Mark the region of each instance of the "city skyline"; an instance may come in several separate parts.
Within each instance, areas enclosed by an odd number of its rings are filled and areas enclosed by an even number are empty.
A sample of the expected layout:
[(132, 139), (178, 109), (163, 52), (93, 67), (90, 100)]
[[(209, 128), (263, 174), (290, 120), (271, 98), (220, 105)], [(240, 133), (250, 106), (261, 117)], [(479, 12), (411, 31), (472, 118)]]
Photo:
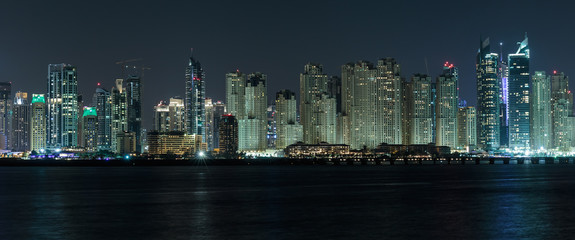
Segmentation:
[[(184, 68), (189, 57), (189, 49), (194, 47), (194, 57), (201, 59), (206, 75), (206, 96), (216, 100), (224, 100), (225, 94), (216, 90), (225, 83), (224, 74), (239, 68), (243, 72), (263, 72), (269, 76), (268, 96), (282, 89), (298, 90), (290, 87), (298, 81), (302, 65), (308, 62), (321, 62), (327, 75), (339, 75), (339, 68), (343, 63), (394, 57), (402, 66), (403, 78), (415, 73), (424, 73), (434, 77), (442, 72), (436, 66), (448, 61), (459, 66), (461, 86), (475, 86), (474, 57), (480, 35), (490, 36), (493, 44), (503, 42), (503, 53), (514, 52), (521, 37), (528, 31), (532, 50), (531, 70), (557, 71), (572, 75), (571, 68), (574, 64), (569, 47), (572, 33), (561, 30), (563, 22), (569, 22), (568, 6), (547, 4), (543, 7), (534, 1), (520, 4), (491, 2), (471, 7), (464, 3), (425, 2), (403, 3), (373, 3), (368, 7), (347, 3), (312, 2), (303, 6), (298, 0), (279, 6), (251, 3), (223, 2), (226, 8), (220, 8), (222, 3), (201, 3), (169, 4), (159, 6), (127, 2), (117, 3), (111, 8), (89, 4), (61, 4), (62, 11), (71, 12), (67, 17), (47, 14), (56, 7), (40, 2), (32, 3), (35, 7), (29, 11), (28, 4), (8, 3), (0, 11), (4, 39), (0, 39), (0, 81), (13, 82), (13, 89), (21, 89), (33, 93), (43, 93), (46, 65), (53, 63), (69, 63), (78, 67), (79, 93), (90, 97), (97, 83), (110, 90), (121, 69), (115, 62), (142, 57), (141, 63), (151, 68), (143, 79), (145, 98), (142, 103), (143, 119), (151, 119), (154, 104), (174, 96), (184, 97)], [(63, 23), (74, 33), (65, 37), (49, 30), (52, 23)], [(472, 105), (476, 105), (474, 88), (462, 88), (460, 95)], [(192, 22), (187, 11), (191, 7), (203, 10), (194, 12), (194, 18), (206, 20), (194, 23), (193, 33), (184, 27)], [(482, 18), (486, 12), (496, 17), (493, 24), (487, 24)], [(142, 122), (147, 129), (151, 128), (151, 120)], [(379, 24), (383, 20), (393, 20), (394, 24)], [(512, 25), (506, 19), (522, 19)], [(493, 47), (492, 52), (500, 52), (498, 45)], [(377, 9), (392, 9), (384, 14)]]

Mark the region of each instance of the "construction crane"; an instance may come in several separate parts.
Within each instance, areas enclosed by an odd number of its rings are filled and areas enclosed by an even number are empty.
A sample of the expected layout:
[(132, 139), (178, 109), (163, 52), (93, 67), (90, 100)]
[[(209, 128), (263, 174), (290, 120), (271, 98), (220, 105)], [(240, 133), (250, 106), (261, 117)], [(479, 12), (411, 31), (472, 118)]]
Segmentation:
[(127, 63), (141, 61), (144, 59), (140, 58), (136, 58), (134, 59), (124, 60), (116, 62), (115, 64), (120, 65), (121, 69), (122, 77), (125, 77), (125, 70), (128, 66), (125, 64)]

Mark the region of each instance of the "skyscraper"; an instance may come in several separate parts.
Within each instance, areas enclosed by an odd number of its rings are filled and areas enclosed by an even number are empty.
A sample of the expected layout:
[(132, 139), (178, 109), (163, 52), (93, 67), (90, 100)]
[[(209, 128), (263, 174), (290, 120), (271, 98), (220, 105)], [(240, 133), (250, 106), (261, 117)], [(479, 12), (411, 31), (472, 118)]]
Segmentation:
[(163, 101), (161, 101), (161, 102), (154, 106), (154, 117), (153, 126), (152, 130), (156, 132), (163, 133), (169, 132), (171, 131), (170, 126), (170, 113), (169, 106)]
[(462, 150), (469, 151), (475, 150), (477, 143), (477, 125), (476, 118), (477, 120), (476, 111), (475, 107), (469, 107), (465, 106), (459, 108), (458, 113), (458, 132), (457, 130), (458, 138), (458, 149)]
[(40, 150), (44, 150), (46, 147), (46, 139), (47, 135), (46, 122), (46, 104), (44, 94), (33, 94), (31, 104), (32, 104), (31, 109), (30, 132), (30, 150), (40, 152)]
[(530, 108), (529, 95), (530, 91), (529, 62), (529, 49), (527, 35), (525, 38), (520, 44), (516, 53), (508, 55), (509, 73), (508, 83), (509, 89), (508, 97), (509, 105), (509, 148), (527, 150), (530, 148), (530, 137), (529, 133), (530, 127)]
[(204, 79), (205, 75), (200, 63), (200, 62), (191, 57), (190, 56), (188, 65), (185, 72), (186, 86), (185, 102), (186, 110), (186, 129), (187, 134), (191, 134), (200, 135), (205, 139), (205, 88)]
[(48, 148), (55, 149), (65, 147), (74, 147), (78, 146), (78, 107), (77, 78), (76, 67), (66, 64), (50, 64), (48, 67), (47, 97), (48, 115), (47, 127), (48, 135)]
[(230, 158), (235, 157), (238, 150), (238, 124), (235, 117), (231, 114), (227, 114), (222, 116), (221, 120), (219, 123), (219, 146), (220, 152), (223, 157)]
[[(111, 133), (112, 131), (111, 147), (113, 151), (128, 149), (132, 149), (124, 146), (120, 146), (121, 143), (119, 139), (121, 136), (123, 141), (124, 140), (133, 135), (127, 135), (123, 133), (128, 132), (127, 113), (127, 96), (126, 91), (123, 85), (123, 79), (116, 79), (116, 86), (112, 88), (111, 93), (111, 109), (112, 107), (111, 116)], [(132, 140), (127, 140), (130, 144), (125, 146), (130, 146)]]
[(14, 101), (12, 119), (12, 129), (11, 146), (13, 151), (17, 151), (22, 152), (30, 150), (29, 146), (30, 142), (30, 106), (28, 102), (27, 93), (25, 92), (17, 92), (15, 96)]
[(448, 72), (450, 68), (454, 69), (454, 65), (449, 65), (448, 69), (444, 69), (444, 73), (437, 78), (436, 87), (436, 104), (435, 108), (436, 114), (436, 145), (441, 146), (447, 146), (454, 150), (458, 145), (457, 121), (458, 105), (458, 81), (457, 76)]
[(184, 131), (186, 130), (185, 125), (185, 108), (184, 101), (181, 97), (177, 96), (176, 97), (170, 98), (168, 107), (169, 111), (169, 131)]
[(321, 142), (335, 143), (336, 139), (336, 101), (335, 97), (331, 95), (328, 86), (328, 76), (323, 73), (323, 67), (321, 64), (307, 63), (304, 68), (304, 72), (300, 74), (300, 111), (301, 123), (303, 126), (303, 139), (305, 143), (312, 144), (317, 144)]
[(134, 132), (136, 137), (136, 152), (140, 154), (142, 150), (141, 148), (142, 144), (141, 140), (142, 130), (142, 118), (141, 105), (142, 87), (141, 78), (137, 76), (132, 75), (127, 78), (125, 91), (126, 89), (127, 120), (128, 132)]
[(569, 118), (573, 113), (573, 95), (569, 89), (569, 79), (565, 74), (554, 71), (551, 77), (551, 110), (553, 139), (553, 145), (556, 150), (561, 151), (569, 151), (572, 144), (569, 132), (573, 130), (570, 129)]
[(552, 147), (552, 137), (553, 133), (552, 130), (551, 99), (551, 82), (550, 77), (546, 75), (544, 71), (536, 71), (532, 78), (532, 86), (530, 99), (531, 107), (530, 111), (531, 115), (530, 120), (531, 125), (530, 134), (530, 142), (532, 150), (550, 150)]
[(257, 72), (248, 75), (245, 85), (245, 106), (244, 117), (238, 120), (239, 140), (239, 151), (264, 151), (267, 147), (267, 143), (266, 139), (267, 131), (267, 75)]
[(10, 128), (11, 122), (11, 106), (12, 102), (11, 91), (11, 82), (0, 82), (0, 149), (9, 149), (9, 143), (11, 127)]
[(217, 101), (213, 104), (212, 115), (213, 113), (212, 123), (213, 139), (213, 143), (212, 145), (214, 149), (219, 147), (219, 123), (222, 117), (226, 112), (226, 105), (221, 101)]
[(377, 78), (378, 84), (375, 95), (379, 101), (375, 102), (377, 112), (375, 134), (376, 142), (392, 144), (402, 144), (403, 126), (402, 120), (403, 112), (403, 97), (402, 80), (400, 74), (400, 66), (392, 57), (378, 60), (377, 69)]
[(98, 150), (98, 122), (97, 111), (96, 107), (84, 107), (82, 119), (82, 146), (88, 151), (94, 151)]
[(495, 53), (490, 53), (489, 38), (488, 38), (480, 42), (480, 48), (477, 54), (476, 70), (477, 76), (477, 95), (478, 99), (477, 104), (477, 116), (478, 125), (477, 129), (478, 141), (478, 146), (483, 149), (490, 151), (498, 149), (500, 145), (500, 121), (499, 117), (500, 109), (500, 84), (498, 80), (497, 69), (498, 71), (498, 55)]
[(226, 101), (227, 103), (226, 112), (235, 116), (236, 119), (242, 119), (245, 114), (245, 88), (246, 76), (238, 70), (226, 74)]
[(276, 147), (278, 149), (283, 149), (287, 146), (303, 140), (303, 129), (302, 125), (298, 123), (297, 118), (297, 103), (295, 93), (289, 90), (281, 90), (276, 93), (275, 103), (276, 109), (275, 117), (276, 125), (276, 136), (277, 134)]
[(98, 124), (97, 142), (98, 150), (112, 150), (111, 146), (112, 136), (112, 110), (111, 97), (110, 92), (102, 88), (97, 88), (93, 96), (92, 102), (92, 106), (96, 107), (96, 113)]
[(433, 110), (431, 105), (432, 99), (431, 77), (424, 74), (416, 74), (412, 76), (411, 81), (405, 84), (405, 104), (406, 128), (404, 132), (406, 133), (406, 144), (428, 144), (432, 142), (432, 115)]

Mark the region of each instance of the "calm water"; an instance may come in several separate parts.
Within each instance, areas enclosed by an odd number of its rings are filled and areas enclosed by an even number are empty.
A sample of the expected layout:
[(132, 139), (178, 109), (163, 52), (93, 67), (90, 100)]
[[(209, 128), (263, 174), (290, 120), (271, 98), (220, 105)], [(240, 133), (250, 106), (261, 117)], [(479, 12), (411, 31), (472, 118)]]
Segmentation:
[(487, 166), (310, 166), (160, 167), (0, 167), (0, 239), (303, 239), (519, 239), (573, 239), (575, 235), (575, 165), (491, 165)]

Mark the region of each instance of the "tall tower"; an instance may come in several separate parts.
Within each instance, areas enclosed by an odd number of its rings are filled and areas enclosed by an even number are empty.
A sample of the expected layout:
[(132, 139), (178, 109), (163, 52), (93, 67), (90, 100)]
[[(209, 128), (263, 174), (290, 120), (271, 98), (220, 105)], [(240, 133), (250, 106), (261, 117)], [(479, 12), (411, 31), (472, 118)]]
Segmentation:
[(112, 151), (117, 151), (120, 144), (119, 139), (123, 137), (125, 132), (128, 132), (127, 113), (127, 97), (126, 90), (123, 84), (123, 79), (116, 79), (116, 86), (112, 88), (111, 93), (111, 134), (112, 137), (111, 142), (111, 147)]
[(377, 77), (378, 84), (376, 96), (380, 99), (376, 104), (376, 108), (378, 112), (378, 116), (376, 118), (376, 138), (380, 143), (397, 144), (402, 144), (403, 126), (402, 120), (403, 110), (403, 97), (402, 80), (400, 76), (400, 66), (392, 57), (378, 60), (377, 68), (378, 72)]
[(0, 82), (0, 149), (9, 149), (9, 139), (11, 135), (10, 133), (11, 129), (10, 124), (11, 126), (11, 107), (12, 103), (11, 90), (11, 82)]
[(170, 126), (170, 113), (169, 106), (163, 101), (161, 101), (161, 102), (154, 106), (154, 119), (153, 126), (152, 130), (161, 133), (166, 133), (171, 131)]
[(569, 89), (569, 79), (565, 74), (554, 71), (551, 77), (551, 109), (553, 140), (553, 145), (556, 150), (561, 151), (569, 151), (571, 147), (571, 139), (569, 138), (569, 134), (572, 130), (569, 123), (569, 118), (573, 113), (573, 95)]
[(283, 149), (287, 146), (303, 140), (303, 129), (302, 125), (298, 123), (297, 118), (297, 103), (295, 93), (289, 90), (282, 90), (276, 93), (275, 103), (276, 109), (275, 117), (276, 123), (276, 133), (277, 137), (276, 146), (277, 149)]
[(141, 78), (137, 76), (133, 75), (127, 78), (126, 83), (127, 124), (129, 132), (134, 132), (136, 137), (136, 152), (141, 153), (142, 120), (141, 106), (142, 88)]
[(219, 145), (220, 153), (225, 157), (230, 158), (235, 157), (238, 150), (238, 124), (236, 119), (232, 114), (227, 114), (222, 116), (221, 120), (219, 123)]
[(348, 111), (350, 116), (348, 129), (350, 137), (350, 146), (354, 149), (360, 149), (364, 147), (373, 148), (379, 143), (375, 137), (376, 117), (377, 111), (374, 110), (377, 104), (374, 92), (373, 91), (377, 89), (377, 82), (376, 80), (377, 72), (372, 63), (365, 61), (359, 61), (354, 65), (352, 77), (345, 77), (352, 82), (346, 84), (346, 87), (352, 87), (346, 91), (350, 93), (351, 99)]
[[(457, 121), (458, 105), (458, 81), (457, 76), (449, 72), (449, 69), (456, 69), (453, 65), (449, 65), (448, 69), (444, 69), (444, 73), (437, 78), (436, 87), (436, 95), (437, 93), (435, 108), (436, 114), (436, 145), (441, 146), (447, 146), (454, 150), (458, 145)], [(458, 72), (456, 70), (452, 72)]]
[(110, 92), (102, 88), (97, 88), (93, 96), (92, 102), (92, 106), (96, 107), (96, 114), (98, 123), (97, 142), (98, 150), (111, 150), (112, 132), (112, 112), (111, 97)]
[(39, 152), (46, 148), (46, 136), (47, 138), (46, 129), (46, 103), (45, 99), (44, 94), (33, 94), (31, 104), (32, 104), (31, 109), (30, 134), (30, 149)]
[(78, 110), (77, 77), (76, 67), (66, 64), (48, 64), (47, 98), (48, 104), (48, 119), (47, 123), (48, 135), (47, 139), (48, 143), (48, 148), (54, 149), (64, 147), (73, 147), (78, 146)]
[(185, 102), (186, 110), (186, 130), (187, 134), (201, 135), (205, 140), (205, 88), (204, 79), (205, 75), (200, 63), (200, 62), (191, 57), (190, 56), (188, 65), (185, 72), (186, 86)]
[(84, 107), (83, 111), (82, 122), (82, 146), (88, 151), (96, 151), (98, 148), (98, 122), (97, 111), (96, 107)]
[(300, 111), (301, 123), (303, 126), (303, 139), (305, 143), (312, 144), (317, 144), (321, 142), (336, 143), (336, 98), (330, 93), (328, 83), (328, 76), (323, 73), (323, 67), (321, 64), (307, 63), (304, 68), (304, 72), (300, 74)]
[(509, 88), (509, 141), (509, 148), (512, 149), (528, 150), (530, 147), (530, 106), (529, 97), (530, 89), (529, 54), (528, 39), (526, 35), (525, 38), (519, 45), (517, 52), (508, 56), (509, 72), (508, 84)]
[(476, 108), (464, 106), (459, 108), (458, 113), (458, 132), (457, 130), (458, 138), (458, 148), (462, 150), (471, 151), (475, 149), (477, 142), (477, 128), (476, 130), (477, 125), (476, 118), (477, 120), (476, 112)]
[(30, 106), (28, 102), (27, 92), (17, 92), (14, 99), (13, 111), (12, 124), (12, 129), (11, 146), (13, 150), (21, 152), (29, 150), (30, 136), (30, 125), (29, 127), (30, 119)]
[(433, 110), (431, 106), (432, 99), (431, 82), (431, 77), (424, 74), (416, 74), (411, 78), (411, 82), (405, 84), (406, 103), (405, 101), (406, 109), (406, 127), (405, 131), (407, 134), (407, 143), (412, 144), (428, 144), (432, 142), (432, 116)]
[(552, 134), (553, 136), (552, 127), (552, 117), (551, 90), (551, 82), (550, 77), (546, 75), (544, 71), (535, 71), (535, 72), (532, 78), (532, 86), (530, 100), (531, 100), (530, 135), (530, 139), (531, 149), (535, 151), (538, 150), (550, 150), (552, 147)]
[(264, 151), (267, 147), (266, 135), (267, 131), (267, 75), (257, 72), (248, 75), (245, 84), (245, 106), (244, 117), (238, 120), (239, 140), (239, 150), (244, 151)]
[(245, 88), (246, 76), (238, 70), (226, 74), (226, 101), (227, 103), (226, 112), (235, 116), (235, 119), (242, 119), (245, 114)]
[(498, 54), (494, 53), (490, 53), (489, 38), (486, 39), (480, 42), (480, 48), (477, 55), (476, 69), (477, 77), (477, 95), (478, 99), (477, 104), (477, 116), (478, 125), (477, 129), (478, 133), (478, 146), (483, 149), (490, 151), (498, 149), (500, 145), (500, 95), (500, 85), (497, 74), (498, 66)]

